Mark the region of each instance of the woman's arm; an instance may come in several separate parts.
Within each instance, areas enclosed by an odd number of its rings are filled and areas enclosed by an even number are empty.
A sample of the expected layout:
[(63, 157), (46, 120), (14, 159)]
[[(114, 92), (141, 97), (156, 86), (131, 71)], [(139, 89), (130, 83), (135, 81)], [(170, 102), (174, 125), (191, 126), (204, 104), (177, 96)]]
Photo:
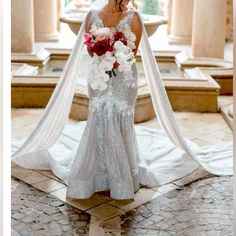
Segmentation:
[(132, 32), (136, 35), (136, 39), (135, 44), (136, 48), (134, 52), (134, 55), (136, 55), (136, 53), (137, 53), (141, 38), (142, 34), (142, 24), (139, 17), (137, 13), (135, 13), (131, 24), (131, 28)]
[[(91, 10), (88, 14), (87, 20), (85, 24), (85, 32), (88, 33), (89, 33), (89, 30), (90, 32), (92, 22), (91, 21)], [(91, 57), (93, 57), (93, 53), (88, 49), (87, 50), (88, 52)]]

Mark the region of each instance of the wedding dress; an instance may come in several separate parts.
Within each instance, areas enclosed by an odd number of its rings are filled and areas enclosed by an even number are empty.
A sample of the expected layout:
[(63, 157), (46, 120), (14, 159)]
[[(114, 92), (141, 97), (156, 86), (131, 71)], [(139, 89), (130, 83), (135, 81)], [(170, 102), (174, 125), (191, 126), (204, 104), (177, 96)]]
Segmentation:
[[(134, 126), (134, 109), (138, 87), (138, 74), (136, 64), (132, 65), (132, 72), (127, 76), (115, 69), (115, 73), (109, 81), (107, 90), (102, 91), (94, 90), (88, 85), (89, 103), (89, 112), (87, 121), (72, 125), (66, 125), (79, 73), (83, 62), (82, 55), (84, 51), (83, 42), (83, 35), (86, 30), (83, 22), (74, 47), (63, 72), (42, 117), (34, 130), (28, 138), (20, 141), (12, 139), (12, 161), (25, 168), (45, 170), (50, 170), (67, 185), (67, 198), (88, 198), (95, 192), (110, 189), (110, 196), (116, 199), (129, 199), (134, 197), (134, 192), (142, 185), (157, 186), (168, 183), (185, 176), (200, 167), (214, 174), (221, 175), (232, 175), (233, 170), (232, 143), (220, 147), (200, 148), (194, 143), (183, 137), (177, 125), (163, 85), (158, 67), (154, 58), (140, 14), (133, 9), (129, 9), (127, 15), (118, 23), (117, 28), (121, 31), (126, 27), (130, 27), (133, 15), (137, 13), (142, 23), (143, 31), (141, 42), (141, 53), (146, 77), (152, 97), (154, 108), (163, 130)], [(98, 10), (95, 7), (92, 11), (92, 22), (98, 27), (104, 27), (103, 23), (98, 14)]]

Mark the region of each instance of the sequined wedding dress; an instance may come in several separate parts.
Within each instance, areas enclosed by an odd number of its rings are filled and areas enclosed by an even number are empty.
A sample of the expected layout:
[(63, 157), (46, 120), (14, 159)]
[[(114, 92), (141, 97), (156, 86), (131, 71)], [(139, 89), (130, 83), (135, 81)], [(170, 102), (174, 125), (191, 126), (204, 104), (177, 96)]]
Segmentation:
[[(89, 113), (87, 123), (83, 135), (73, 162), (69, 177), (67, 191), (67, 196), (71, 198), (85, 198), (90, 196), (95, 192), (110, 189), (111, 197), (118, 199), (125, 199), (132, 198), (135, 191), (139, 188), (138, 165), (139, 154), (137, 144), (134, 127), (134, 107), (137, 96), (138, 84), (138, 76), (135, 62), (132, 67), (132, 73), (126, 74), (115, 69), (115, 73), (108, 82), (108, 88), (102, 91), (94, 90), (88, 85), (89, 103)], [(130, 9), (127, 14), (118, 24), (116, 28), (123, 33), (126, 28), (130, 29), (132, 19), (134, 12)], [(105, 27), (98, 15), (98, 11), (92, 11), (92, 27)]]
[[(153, 54), (150, 46), (143, 22), (139, 13), (133, 9), (129, 9), (128, 14), (118, 23), (117, 28), (122, 31), (127, 27), (129, 28), (135, 11), (141, 20), (143, 32), (140, 46), (143, 65), (155, 112), (163, 130), (134, 125), (134, 107), (137, 96), (138, 84), (138, 76), (136, 64), (133, 64), (132, 73), (124, 74), (115, 69), (116, 76), (112, 76), (108, 83), (108, 88), (102, 91), (94, 90), (88, 85), (89, 103), (89, 112), (87, 121), (80, 122), (72, 125), (67, 124), (77, 80), (81, 79), (79, 75), (82, 66), (83, 36), (85, 32), (85, 20), (82, 25), (72, 51), (61, 76), (46, 108), (41, 118), (31, 134), (26, 139), (20, 140), (12, 139), (12, 162), (29, 169), (50, 170), (67, 185), (66, 198), (89, 198), (95, 192), (110, 189), (111, 197), (117, 199), (128, 199), (133, 198), (140, 185), (159, 186), (186, 176), (198, 168), (202, 168), (214, 174), (221, 175), (233, 175), (232, 142), (224, 146), (215, 146), (204, 148), (200, 148), (194, 143), (183, 137), (177, 125)], [(102, 21), (97, 14), (98, 10), (92, 10), (92, 23), (98, 27), (104, 26)], [(97, 0), (100, 7), (107, 3), (107, 0)]]

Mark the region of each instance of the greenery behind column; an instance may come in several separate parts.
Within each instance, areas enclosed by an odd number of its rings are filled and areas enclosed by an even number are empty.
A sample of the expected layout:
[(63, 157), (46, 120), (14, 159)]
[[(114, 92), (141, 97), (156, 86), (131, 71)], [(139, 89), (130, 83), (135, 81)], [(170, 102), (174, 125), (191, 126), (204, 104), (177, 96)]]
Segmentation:
[(159, 7), (159, 1), (157, 0), (141, 0), (142, 6), (142, 13), (147, 14), (158, 14), (160, 10)]

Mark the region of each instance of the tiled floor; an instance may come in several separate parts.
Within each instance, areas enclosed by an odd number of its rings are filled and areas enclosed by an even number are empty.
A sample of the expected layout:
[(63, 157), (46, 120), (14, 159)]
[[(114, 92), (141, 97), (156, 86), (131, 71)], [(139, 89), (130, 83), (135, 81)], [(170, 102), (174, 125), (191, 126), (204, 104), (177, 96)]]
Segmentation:
[[(85, 233), (93, 236), (106, 235), (120, 235), (121, 231), (126, 232), (127, 228), (124, 223), (121, 230), (121, 221), (120, 216), (135, 209), (139, 209), (139, 207), (144, 205), (148, 202), (152, 203), (156, 199), (160, 198), (169, 192), (179, 188), (179, 186), (187, 185), (201, 178), (209, 177), (207, 172), (201, 170), (197, 170), (192, 174), (172, 183), (159, 187), (151, 189), (145, 188), (141, 188), (135, 195), (134, 201), (117, 201), (110, 198), (108, 192), (94, 194), (90, 199), (82, 200), (73, 200), (67, 201), (67, 205), (72, 205), (73, 209), (78, 209), (84, 211), (90, 216), (89, 233)], [(220, 144), (232, 140), (232, 133), (228, 126), (223, 119), (220, 113), (201, 113), (179, 112), (175, 112), (175, 117), (181, 129), (186, 137), (189, 138), (201, 146)], [(37, 171), (25, 169), (12, 164), (12, 176), (34, 187), (27, 187), (32, 189), (41, 190), (46, 196), (50, 196), (63, 203), (65, 201), (66, 186), (57, 178), (53, 175), (51, 171)], [(12, 137), (23, 138), (29, 134), (37, 122), (42, 111), (41, 109), (12, 109)], [(150, 127), (159, 127), (157, 119), (138, 124)], [(232, 97), (219, 97), (221, 104), (230, 104), (232, 101)], [(143, 223), (147, 227), (151, 220), (147, 218)], [(141, 229), (137, 235), (148, 235)], [(12, 180), (14, 184), (23, 184), (16, 180)], [(26, 233), (20, 235), (32, 235)], [(69, 234), (57, 234), (60, 235), (71, 235)], [(75, 235), (81, 235), (74, 232)], [(193, 234), (184, 234), (188, 236)], [(18, 229), (14, 228), (15, 232)], [(185, 195), (184, 188), (183, 195)]]
[(11, 209), (12, 213), (12, 218), (11, 222), (13, 235), (28, 235), (41, 236), (45, 235), (56, 236), (61, 235), (65, 236), (76, 235), (88, 235), (88, 231), (90, 222), (90, 215), (87, 213), (71, 206), (59, 200), (55, 197), (26, 184), (22, 181), (12, 178), (12, 205)]
[(232, 178), (226, 177), (219, 177), (209, 176), (209, 177), (171, 191), (144, 204), (128, 212), (121, 217), (122, 221), (122, 235), (129, 236), (144, 235), (153, 236), (157, 235), (176, 236), (219, 236), (232, 235), (233, 211), (233, 199)]

